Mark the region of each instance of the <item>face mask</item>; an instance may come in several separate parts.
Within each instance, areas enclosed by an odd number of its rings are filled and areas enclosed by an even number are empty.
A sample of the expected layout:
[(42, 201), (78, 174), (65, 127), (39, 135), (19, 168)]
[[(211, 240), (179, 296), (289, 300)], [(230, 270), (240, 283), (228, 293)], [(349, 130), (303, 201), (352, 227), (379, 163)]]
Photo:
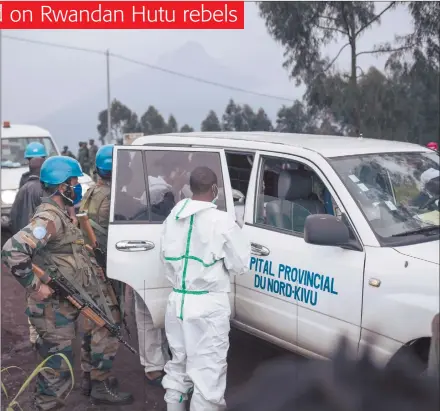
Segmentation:
[(78, 184), (74, 186), (66, 185), (67, 187), (64, 193), (58, 191), (53, 194), (60, 194), (62, 198), (64, 203), (66, 206), (70, 206), (78, 204), (82, 199), (82, 185)]
[(212, 202), (214, 204), (217, 202), (219, 193), (218, 187), (217, 185), (213, 185), (212, 190), (214, 196), (214, 200), (213, 198)]
[(82, 199), (82, 187), (79, 183), (73, 187), (74, 195), (73, 205), (75, 205), (79, 203)]

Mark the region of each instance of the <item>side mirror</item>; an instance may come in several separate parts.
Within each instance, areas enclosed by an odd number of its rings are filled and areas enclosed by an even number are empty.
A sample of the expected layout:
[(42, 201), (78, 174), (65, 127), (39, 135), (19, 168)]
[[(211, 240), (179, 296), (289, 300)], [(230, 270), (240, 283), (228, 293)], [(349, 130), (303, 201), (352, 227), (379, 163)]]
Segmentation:
[(306, 217), (304, 231), (304, 239), (306, 243), (324, 246), (337, 246), (350, 249), (358, 249), (350, 238), (348, 227), (334, 216), (325, 214), (313, 214)]

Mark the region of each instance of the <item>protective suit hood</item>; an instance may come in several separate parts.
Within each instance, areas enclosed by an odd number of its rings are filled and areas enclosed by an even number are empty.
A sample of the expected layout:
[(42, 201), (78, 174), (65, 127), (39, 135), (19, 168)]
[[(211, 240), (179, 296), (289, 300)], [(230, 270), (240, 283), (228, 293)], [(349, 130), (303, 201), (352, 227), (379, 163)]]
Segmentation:
[(201, 211), (209, 209), (215, 209), (218, 207), (214, 204), (209, 202), (194, 200), (184, 200), (182, 208), (177, 214), (175, 218), (179, 220), (187, 218), (200, 212)]

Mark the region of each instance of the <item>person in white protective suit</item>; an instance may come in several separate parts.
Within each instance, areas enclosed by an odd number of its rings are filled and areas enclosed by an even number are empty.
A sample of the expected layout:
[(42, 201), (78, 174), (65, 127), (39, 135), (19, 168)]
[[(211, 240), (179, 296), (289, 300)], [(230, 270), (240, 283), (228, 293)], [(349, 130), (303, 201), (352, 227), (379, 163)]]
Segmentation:
[(135, 314), (138, 337), (140, 362), (144, 369), (147, 384), (157, 386), (161, 386), (163, 375), (164, 366), (169, 359), (168, 347), (165, 335), (164, 329), (155, 328), (153, 322), (151, 315), (141, 296), (136, 292), (134, 292), (135, 304)]
[(218, 195), (217, 178), (214, 172), (206, 167), (198, 167), (191, 173), (190, 184), (193, 199), (184, 199), (175, 206), (163, 225), (160, 254), (166, 276), (172, 284), (173, 290), (169, 297), (165, 319), (165, 330), (173, 358), (165, 366), (165, 375), (161, 383), (166, 390), (165, 399), (168, 411), (184, 411), (189, 391), (193, 390), (190, 409), (194, 411), (214, 411), (226, 409), (224, 395), (226, 386), (227, 354), (229, 347), (230, 316), (231, 312), (228, 294), (230, 290), (230, 276), (247, 273), (250, 256), (250, 244), (235, 221), (225, 212), (219, 211), (214, 203)]

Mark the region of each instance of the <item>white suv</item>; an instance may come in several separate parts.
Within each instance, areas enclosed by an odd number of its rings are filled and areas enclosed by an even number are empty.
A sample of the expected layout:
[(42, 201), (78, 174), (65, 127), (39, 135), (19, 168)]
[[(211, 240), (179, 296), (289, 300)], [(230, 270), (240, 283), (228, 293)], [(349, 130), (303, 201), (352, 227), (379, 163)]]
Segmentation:
[[(422, 363), (426, 363), (430, 341), (432, 319), (439, 310), (439, 154), (415, 144), (359, 138), (254, 132), (244, 133), (227, 132), (154, 135), (137, 138), (131, 146), (118, 146), (114, 149), (112, 199), (108, 244), (108, 276), (127, 283), (143, 297), (157, 327), (163, 327), (166, 302), (172, 288), (161, 271), (159, 252), (161, 225), (170, 209), (164, 205), (165, 193), (176, 203), (188, 194), (189, 174), (197, 165), (209, 166), (218, 176), (220, 191), (218, 209), (236, 216), (251, 244), (250, 274), (231, 279), (232, 289), (230, 296), (233, 325), (268, 341), (309, 356), (328, 357), (340, 335), (344, 334), (359, 349), (373, 338), (376, 358), (384, 364), (409, 349)], [(159, 177), (166, 182), (161, 196), (151, 188)]]

